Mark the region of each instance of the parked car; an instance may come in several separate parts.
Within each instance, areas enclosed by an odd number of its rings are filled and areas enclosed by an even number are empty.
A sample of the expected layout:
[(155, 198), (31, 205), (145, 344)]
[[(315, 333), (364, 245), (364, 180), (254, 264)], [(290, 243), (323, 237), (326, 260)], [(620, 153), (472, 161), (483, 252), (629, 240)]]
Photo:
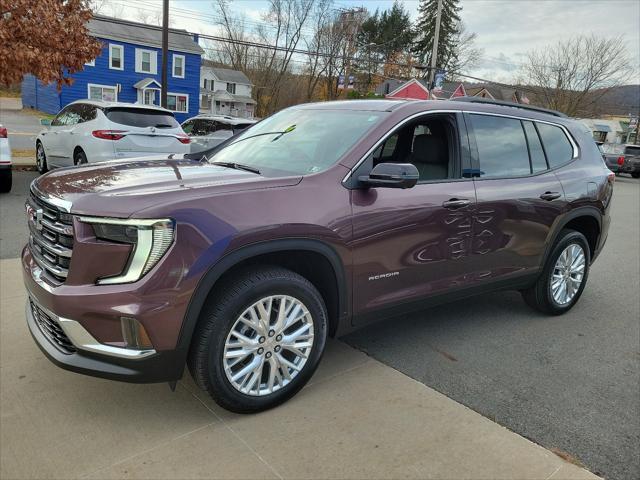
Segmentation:
[(107, 102), (88, 100), (74, 101), (62, 109), (52, 121), (42, 121), (46, 128), (38, 134), (36, 141), (36, 160), (38, 171), (42, 174), (52, 167), (61, 167), (119, 159), (172, 153), (177, 154), (189, 153), (190, 138), (183, 132), (172, 111), (149, 105), (140, 105), (118, 102)]
[(627, 173), (631, 174), (633, 178), (640, 178), (640, 145), (633, 145), (629, 144), (625, 145), (613, 144), (606, 144), (601, 148), (603, 149), (605, 162), (610, 169), (617, 174), (622, 173)]
[(12, 187), (12, 157), (7, 128), (0, 124), (0, 192), (5, 193), (10, 192)]
[(252, 120), (243, 118), (219, 115), (199, 115), (189, 119), (182, 123), (182, 127), (185, 133), (191, 138), (190, 153), (199, 153), (210, 149), (216, 146), (225, 140), (256, 123), (256, 120)]
[(300, 105), (282, 110), (230, 140), (206, 159), (157, 159), (108, 163), (52, 172), (33, 181), (27, 210), (31, 238), (21, 257), (28, 298), (25, 316), (32, 335), (46, 356), (62, 368), (91, 375), (132, 382), (169, 382), (173, 387), (187, 365), (197, 384), (223, 407), (238, 412), (255, 412), (278, 405), (294, 395), (310, 379), (322, 356), (328, 336), (341, 335), (376, 320), (496, 290), (520, 290), (526, 303), (546, 314), (559, 315), (571, 309), (583, 293), (591, 265), (603, 249), (609, 226), (614, 174), (606, 168), (588, 129), (561, 114), (523, 105), (476, 101), (347, 101)]

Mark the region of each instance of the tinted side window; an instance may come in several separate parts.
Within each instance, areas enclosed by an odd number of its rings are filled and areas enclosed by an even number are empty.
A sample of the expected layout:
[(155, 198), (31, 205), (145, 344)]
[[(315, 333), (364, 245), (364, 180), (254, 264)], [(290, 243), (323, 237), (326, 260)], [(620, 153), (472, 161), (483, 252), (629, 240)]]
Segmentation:
[(81, 122), (85, 122), (93, 120), (96, 118), (97, 111), (97, 107), (87, 104), (82, 104), (80, 110)]
[(195, 122), (194, 120), (190, 120), (181, 125), (184, 132), (188, 134), (192, 134), (192, 132)]
[(482, 178), (528, 175), (530, 171), (529, 157), (524, 132), (520, 120), (484, 115), (470, 114), (471, 121), (476, 141), (479, 157), (481, 174)]
[(536, 126), (540, 134), (548, 162), (551, 168), (562, 165), (570, 161), (573, 157), (573, 149), (571, 144), (562, 129), (556, 126), (537, 122)]
[(232, 129), (231, 125), (221, 122), (217, 121), (215, 122), (216, 128), (216, 130), (232, 130)]
[(60, 126), (65, 124), (66, 117), (67, 113), (68, 112), (70, 107), (67, 107), (60, 111), (51, 123), (51, 126)]
[(211, 120), (201, 120), (200, 131), (202, 136), (203, 135), (209, 135), (216, 131), (216, 122), (215, 122)]
[(534, 173), (546, 170), (548, 168), (547, 165), (543, 148), (536, 129), (533, 123), (528, 121), (522, 121), (527, 139), (531, 161), (532, 172)]
[(69, 107), (69, 108), (65, 117), (64, 124), (65, 125), (69, 126), (77, 124), (81, 122), (81, 112), (82, 106), (77, 104)]

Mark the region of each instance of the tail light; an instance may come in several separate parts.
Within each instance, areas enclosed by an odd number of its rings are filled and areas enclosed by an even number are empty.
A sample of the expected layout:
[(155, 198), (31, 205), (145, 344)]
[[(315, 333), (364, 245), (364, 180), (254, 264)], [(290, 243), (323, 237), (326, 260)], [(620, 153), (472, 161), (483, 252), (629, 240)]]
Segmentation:
[(7, 138), (7, 128), (3, 127), (0, 127), (0, 138)]
[(625, 157), (622, 155), (618, 157), (617, 162), (618, 165), (621, 166), (624, 164)]
[(177, 137), (179, 141), (183, 144), (189, 144), (190, 142), (190, 138), (188, 135), (184, 134), (178, 134)]
[(118, 140), (122, 139), (125, 135), (127, 131), (121, 130), (92, 130), (92, 135), (97, 138), (108, 140)]

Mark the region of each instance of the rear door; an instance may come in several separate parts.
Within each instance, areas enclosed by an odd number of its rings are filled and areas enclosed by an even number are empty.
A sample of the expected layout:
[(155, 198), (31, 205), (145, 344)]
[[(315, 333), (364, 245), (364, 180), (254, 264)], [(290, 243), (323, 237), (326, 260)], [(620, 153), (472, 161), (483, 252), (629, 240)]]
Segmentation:
[(109, 128), (124, 134), (123, 138), (113, 142), (116, 158), (124, 158), (169, 153), (184, 153), (188, 152), (188, 146), (179, 141), (179, 136), (184, 136), (182, 129), (172, 113), (160, 110), (129, 107), (113, 107), (103, 110), (109, 122)]
[(566, 207), (562, 185), (552, 170), (539, 135), (537, 122), (516, 118), (475, 113), (467, 113), (465, 118), (469, 134), (474, 168), (478, 175), (474, 180), (477, 198), (477, 209), (474, 219), (473, 255), (474, 263), (473, 284), (533, 273), (540, 267), (553, 224)]

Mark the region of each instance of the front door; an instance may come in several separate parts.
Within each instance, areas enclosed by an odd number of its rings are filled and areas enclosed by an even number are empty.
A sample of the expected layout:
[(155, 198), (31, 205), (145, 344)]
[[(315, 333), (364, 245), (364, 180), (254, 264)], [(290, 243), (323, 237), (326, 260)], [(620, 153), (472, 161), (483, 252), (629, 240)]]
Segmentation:
[(412, 163), (419, 169), (420, 181), (411, 189), (377, 188), (355, 188), (352, 192), (353, 234), (353, 274), (354, 284), (353, 301), (354, 323), (364, 323), (372, 319), (369, 315), (384, 307), (389, 307), (390, 312), (402, 305), (410, 307), (412, 302), (430, 295), (438, 295), (467, 284), (472, 240), (472, 223), (476, 200), (473, 180), (463, 177), (462, 173), (470, 168), (468, 155), (463, 155), (461, 138), (466, 139), (461, 114), (429, 114), (409, 122), (392, 133), (356, 171), (354, 175), (365, 175), (378, 163)]
[(535, 122), (523, 119), (472, 113), (465, 115), (471, 146), (474, 168), (480, 173), (474, 180), (477, 197), (477, 209), (474, 219), (474, 238), (473, 243), (474, 267), (472, 284), (536, 273), (541, 264), (554, 222), (566, 207), (562, 185), (550, 167)]

